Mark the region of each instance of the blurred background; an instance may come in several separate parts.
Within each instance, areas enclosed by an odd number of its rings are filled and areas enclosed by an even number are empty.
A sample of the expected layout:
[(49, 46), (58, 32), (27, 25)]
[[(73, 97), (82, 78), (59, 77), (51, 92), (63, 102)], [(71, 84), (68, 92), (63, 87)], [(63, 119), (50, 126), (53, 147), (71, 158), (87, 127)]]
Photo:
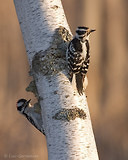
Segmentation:
[[(128, 0), (99, 0), (95, 1), (91, 0), (62, 0), (66, 15), (73, 34), (74, 34), (77, 26), (84, 25), (96, 30), (97, 31), (91, 35), (91, 62), (88, 74), (89, 84), (87, 91), (88, 102), (95, 136), (98, 151), (100, 160), (128, 160), (128, 62)], [(13, 1), (7, 0), (2, 0), (0, 7), (0, 52), (1, 56), (0, 61), (0, 76), (1, 74), (0, 98), (0, 159), (16, 159), (20, 158), (25, 160), (28, 159), (47, 160), (46, 138), (38, 132), (30, 123), (16, 111), (16, 101), (20, 98), (35, 98), (31, 93), (27, 93), (25, 90), (31, 79), (28, 75), (29, 68), (24, 44), (17, 18)]]

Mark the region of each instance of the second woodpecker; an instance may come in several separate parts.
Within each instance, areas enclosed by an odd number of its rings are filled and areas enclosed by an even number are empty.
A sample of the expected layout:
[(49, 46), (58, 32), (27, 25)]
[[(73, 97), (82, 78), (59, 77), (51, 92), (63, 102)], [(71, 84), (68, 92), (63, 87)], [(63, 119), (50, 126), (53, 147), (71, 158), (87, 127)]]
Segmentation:
[(79, 94), (80, 95), (82, 95), (84, 90), (83, 84), (85, 79), (85, 77), (89, 67), (90, 57), (89, 48), (90, 50), (89, 41), (89, 37), (91, 33), (95, 31), (96, 30), (90, 29), (87, 27), (78, 27), (76, 30), (76, 34), (72, 40), (70, 42), (68, 46), (66, 55), (68, 64), (70, 70), (71, 78), (71, 82), (73, 78), (73, 75), (75, 75), (76, 87)]
[(35, 109), (35, 106), (31, 106), (30, 101), (32, 100), (21, 99), (20, 98), (17, 102), (16, 106), (18, 111), (25, 117), (28, 119), (28, 120), (34, 127), (45, 135), (45, 133), (43, 127), (43, 123), (41, 114), (40, 110), (38, 113)]

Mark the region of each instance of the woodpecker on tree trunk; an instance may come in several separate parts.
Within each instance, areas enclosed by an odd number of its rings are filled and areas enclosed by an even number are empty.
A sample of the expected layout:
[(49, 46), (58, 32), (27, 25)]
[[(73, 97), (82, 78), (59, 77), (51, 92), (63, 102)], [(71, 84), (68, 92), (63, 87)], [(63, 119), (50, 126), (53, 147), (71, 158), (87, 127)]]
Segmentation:
[(89, 43), (89, 39), (90, 33), (94, 32), (95, 30), (90, 29), (87, 27), (78, 27), (76, 30), (76, 34), (72, 40), (70, 41), (67, 49), (66, 56), (70, 72), (71, 78), (71, 82), (73, 78), (73, 75), (75, 75), (76, 87), (79, 94), (79, 95), (83, 95), (84, 87), (84, 83), (87, 71), (88, 71), (90, 59), (90, 55), (89, 50), (90, 48)]
[(17, 102), (16, 106), (18, 111), (25, 117), (28, 119), (28, 120), (34, 127), (45, 135), (44, 129), (42, 127), (43, 123), (42, 121), (41, 112), (38, 111), (38, 113), (35, 109), (35, 107), (30, 104), (31, 99), (29, 100), (23, 99), (19, 99)]

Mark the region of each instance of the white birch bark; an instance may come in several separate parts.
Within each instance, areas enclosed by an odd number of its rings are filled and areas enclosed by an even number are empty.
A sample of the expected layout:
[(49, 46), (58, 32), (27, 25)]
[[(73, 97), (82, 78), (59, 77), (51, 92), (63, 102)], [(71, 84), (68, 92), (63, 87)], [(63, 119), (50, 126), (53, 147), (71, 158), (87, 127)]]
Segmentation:
[(60, 0), (14, 0), (15, 6), (24, 40), (27, 52), (29, 62), (32, 74), (36, 83), (37, 90), (42, 113), (43, 124), (46, 136), (48, 152), (48, 160), (98, 160), (98, 156), (95, 143), (88, 107), (85, 95), (79, 96), (73, 88), (68, 78), (67, 69), (65, 58), (65, 51), (67, 43), (70, 40), (71, 36), (69, 35), (70, 31), (68, 24), (66, 20), (62, 5)]

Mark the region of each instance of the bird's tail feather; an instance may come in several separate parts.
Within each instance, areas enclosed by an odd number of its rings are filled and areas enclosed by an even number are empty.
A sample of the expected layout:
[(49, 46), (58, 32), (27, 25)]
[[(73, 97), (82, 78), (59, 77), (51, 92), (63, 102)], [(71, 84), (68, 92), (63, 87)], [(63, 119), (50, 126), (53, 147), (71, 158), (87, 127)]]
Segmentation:
[(83, 93), (83, 87), (84, 75), (80, 73), (76, 74), (76, 87), (79, 94), (80, 95), (84, 94)]

